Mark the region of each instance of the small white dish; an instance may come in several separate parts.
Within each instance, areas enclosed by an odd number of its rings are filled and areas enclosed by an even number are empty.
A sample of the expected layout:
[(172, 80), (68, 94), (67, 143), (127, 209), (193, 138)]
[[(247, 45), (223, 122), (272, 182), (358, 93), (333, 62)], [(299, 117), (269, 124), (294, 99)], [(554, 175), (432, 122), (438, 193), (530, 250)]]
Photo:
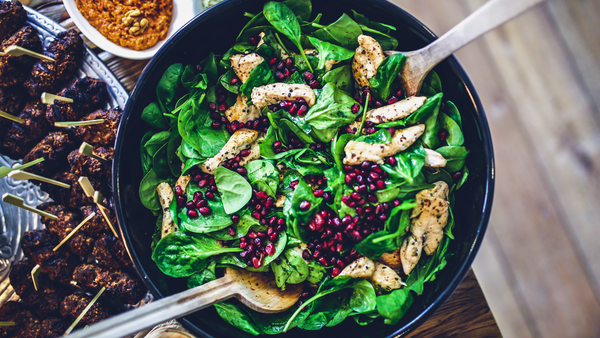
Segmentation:
[(75, 0), (63, 0), (66, 9), (75, 24), (86, 37), (98, 47), (114, 55), (129, 59), (139, 60), (150, 59), (171, 36), (185, 24), (192, 19), (203, 10), (201, 1), (195, 0), (173, 0), (173, 7), (171, 24), (168, 30), (166, 39), (160, 41), (154, 46), (148, 49), (138, 51), (120, 46), (110, 41), (91, 25), (80, 12), (76, 5)]

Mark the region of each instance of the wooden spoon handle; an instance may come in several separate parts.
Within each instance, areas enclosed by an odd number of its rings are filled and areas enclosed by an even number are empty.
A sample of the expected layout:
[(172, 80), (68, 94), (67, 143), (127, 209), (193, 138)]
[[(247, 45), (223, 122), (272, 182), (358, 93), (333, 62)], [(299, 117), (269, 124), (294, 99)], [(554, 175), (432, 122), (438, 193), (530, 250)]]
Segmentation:
[(150, 303), (116, 316), (92, 325), (82, 330), (79, 330), (68, 336), (70, 338), (110, 338), (125, 337), (136, 333), (142, 330), (191, 313), (232, 297), (238, 290), (236, 282), (227, 275), (221, 278), (203, 285)]

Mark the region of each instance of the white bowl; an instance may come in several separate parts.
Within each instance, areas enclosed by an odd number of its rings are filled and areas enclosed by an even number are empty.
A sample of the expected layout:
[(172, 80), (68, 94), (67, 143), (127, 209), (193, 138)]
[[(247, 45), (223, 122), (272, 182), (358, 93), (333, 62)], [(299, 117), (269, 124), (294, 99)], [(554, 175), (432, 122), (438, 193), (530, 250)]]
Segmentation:
[(156, 45), (148, 49), (138, 51), (120, 46), (110, 41), (91, 25), (80, 12), (76, 5), (75, 0), (63, 0), (66, 9), (73, 21), (83, 34), (98, 47), (110, 53), (124, 58), (137, 60), (150, 59), (170, 37), (186, 23), (203, 10), (203, 8), (201, 0), (173, 0), (172, 20), (168, 30), (166, 39), (158, 41)]

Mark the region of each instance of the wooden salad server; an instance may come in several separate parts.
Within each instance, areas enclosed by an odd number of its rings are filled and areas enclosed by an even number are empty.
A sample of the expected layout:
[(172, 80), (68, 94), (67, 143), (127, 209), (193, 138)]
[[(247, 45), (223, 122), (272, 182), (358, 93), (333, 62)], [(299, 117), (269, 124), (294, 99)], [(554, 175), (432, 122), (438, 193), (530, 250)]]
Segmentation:
[(208, 283), (150, 303), (105, 320), (78, 331), (68, 336), (70, 338), (110, 338), (125, 337), (136, 333), (142, 330), (194, 312), (230, 298), (235, 297), (251, 309), (263, 313), (279, 313), (293, 306), (299, 299), (303, 289), (302, 284), (292, 285), (286, 285), (286, 291), (280, 291), (273, 279), (266, 274), (251, 272), (245, 270), (226, 268), (224, 277), (218, 279)]
[(544, 0), (490, 0), (445, 34), (438, 39), (422, 49), (407, 52), (389, 51), (383, 52), (387, 55), (401, 53), (406, 56), (406, 62), (399, 76), (408, 97), (417, 95), (426, 76), (435, 66), (453, 53), (477, 38), (491, 30), (509, 21)]

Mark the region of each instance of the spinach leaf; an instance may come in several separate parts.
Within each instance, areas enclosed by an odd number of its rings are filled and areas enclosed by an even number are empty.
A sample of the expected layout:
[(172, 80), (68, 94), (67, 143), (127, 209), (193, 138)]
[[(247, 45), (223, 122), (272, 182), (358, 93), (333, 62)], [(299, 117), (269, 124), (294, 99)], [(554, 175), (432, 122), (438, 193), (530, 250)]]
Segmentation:
[(332, 150), (335, 161), (340, 172), (343, 170), (343, 158), (345, 157), (345, 153), (344, 149), (348, 142), (355, 139), (357, 137), (353, 134), (343, 134), (336, 139), (332, 145)]
[(308, 274), (307, 279), (310, 283), (314, 284), (318, 284), (324, 279), (327, 272), (326, 268), (322, 265), (321, 264), (316, 262), (317, 261), (310, 261), (308, 264)]
[(276, 278), (276, 285), (285, 291), (285, 284), (299, 284), (306, 280), (309, 274), (309, 270), (308, 265), (302, 257), (302, 253), (297, 249), (292, 248), (285, 250), (283, 257), (281, 255), (278, 263), (273, 262), (271, 266)]
[(276, 155), (273, 149), (273, 144), (278, 141), (277, 130), (275, 126), (271, 125), (267, 131), (264, 138), (261, 140), (259, 140), (260, 156), (266, 159), (273, 159)]
[(262, 334), (262, 331), (255, 323), (245, 310), (240, 307), (227, 302), (223, 302), (214, 304), (216, 310), (220, 317), (226, 321), (229, 324), (235, 327), (253, 335), (258, 335)]
[(464, 141), (464, 137), (462, 131), (457, 122), (444, 113), (439, 114), (441, 127), (447, 131), (448, 131), (448, 136), (446, 139), (447, 144), (450, 146), (459, 146), (463, 145)]
[(458, 125), (462, 130), (462, 125), (461, 116), (459, 111), (455, 104), (451, 101), (446, 101), (446, 112), (450, 118), (454, 120)]
[(166, 179), (171, 176), (171, 173), (168, 161), (167, 153), (167, 145), (169, 144), (165, 144), (154, 154), (153, 161), (153, 169), (157, 176), (163, 179)]
[(202, 68), (203, 73), (206, 74), (207, 79), (209, 83), (214, 84), (212, 85), (216, 84), (218, 77), (218, 69), (215, 55), (211, 52), (207, 57), (207, 58), (202, 61), (201, 61), (200, 65)]
[(420, 174), (425, 162), (426, 153), (421, 143), (420, 142), (416, 142), (404, 151), (398, 153), (395, 157), (397, 161), (396, 168), (395, 168), (398, 175), (406, 180), (409, 184), (413, 184), (415, 178)]
[(216, 262), (212, 261), (205, 269), (200, 272), (195, 274), (188, 277), (187, 288), (190, 289), (207, 283), (216, 279), (216, 271), (215, 273), (216, 266)]
[(357, 23), (368, 27), (377, 30), (381, 32), (388, 33), (391, 31), (396, 31), (396, 28), (393, 26), (378, 22), (373, 21), (361, 14), (360, 14), (354, 10), (352, 10), (354, 18)]
[(321, 304), (314, 303), (312, 314), (303, 322), (298, 326), (300, 329), (307, 330), (319, 330), (328, 324), (334, 317), (338, 311), (338, 308), (341, 302), (348, 303), (348, 297), (347, 293), (341, 292), (342, 293), (333, 294), (325, 296)]
[(451, 175), (445, 170), (441, 168), (437, 168), (436, 172), (430, 173), (431, 172), (426, 172), (426, 178), (428, 183), (433, 183), (439, 181), (443, 181), (447, 183), (450, 188), (454, 183)]
[(319, 62), (317, 68), (324, 71), (325, 69), (325, 65), (328, 60), (332, 60), (341, 61), (351, 59), (354, 55), (354, 51), (341, 47), (337, 45), (314, 38), (309, 36), (308, 38), (311, 44), (317, 49)]
[(239, 90), (241, 94), (249, 98), (251, 97), (252, 90), (254, 87), (258, 87), (269, 84), (274, 83), (277, 81), (266, 60), (265, 60), (254, 68), (251, 72), (247, 80), (241, 86)]
[(264, 191), (270, 196), (275, 197), (276, 195), (277, 187), (279, 183), (279, 174), (277, 170), (274, 165), (267, 161), (261, 160), (255, 160), (248, 163), (245, 167), (247, 170), (247, 176), (251, 184), (256, 186), (258, 190)]
[(339, 297), (338, 305), (337, 310), (334, 315), (326, 325), (326, 327), (332, 327), (337, 325), (344, 321), (353, 311), (349, 304), (348, 299), (348, 295), (344, 294)]
[(275, 248), (275, 253), (272, 255), (267, 255), (263, 263), (263, 266), (267, 266), (273, 262), (283, 254), (287, 244), (288, 240), (287, 234), (285, 232), (281, 232), (283, 233), (280, 233), (274, 244)]
[(372, 284), (368, 281), (363, 279), (353, 285), (353, 291), (349, 301), (349, 304), (353, 311), (357, 313), (367, 313), (372, 311), (376, 309), (376, 294)]
[(149, 156), (153, 157), (160, 148), (167, 143), (170, 137), (170, 132), (168, 131), (163, 131), (152, 135), (151, 137), (144, 145)]
[(424, 292), (424, 283), (435, 280), (437, 273), (443, 269), (447, 265), (447, 260), (451, 255), (447, 250), (450, 242), (450, 238), (446, 236), (442, 240), (433, 256), (429, 257), (422, 257), (406, 280), (406, 283), (409, 289), (420, 295)]
[(423, 123), (429, 119), (433, 115), (437, 116), (437, 111), (439, 111), (439, 106), (440, 106), (443, 94), (441, 93), (428, 98), (424, 105), (420, 107), (417, 111), (406, 118), (406, 125), (409, 126), (421, 123)]
[(390, 95), (394, 89), (392, 86), (405, 63), (406, 57), (402, 54), (394, 54), (386, 57), (377, 69), (377, 73), (369, 81), (373, 93), (375, 98), (387, 101), (390, 97)]
[(312, 10), (312, 4), (310, 0), (287, 0), (282, 2), (287, 6), (293, 11), (295, 15), (299, 17), (303, 20), (309, 20)]
[(215, 258), (215, 262), (217, 263), (217, 267), (220, 268), (229, 267), (236, 268), (240, 268), (244, 269), (248, 267), (248, 265), (240, 258), (239, 254), (235, 253), (227, 253), (229, 254), (220, 255)]
[(237, 95), (240, 91), (241, 81), (237, 81), (237, 83), (236, 84), (232, 84), (232, 79), (237, 78), (237, 77), (233, 69), (230, 69), (224, 74), (219, 78), (219, 83), (228, 91)]
[(438, 75), (435, 71), (431, 71), (426, 77), (423, 82), (422, 88), (421, 89), (419, 95), (429, 97), (442, 92), (442, 88), (441, 81)]
[[(286, 199), (283, 210), (284, 214), (286, 217), (286, 223), (293, 236), (305, 242), (307, 241), (307, 229), (303, 224), (307, 222), (319, 211), (319, 207), (322, 199), (315, 197), (310, 187), (304, 179), (299, 179), (296, 188), (292, 193), (286, 193)], [(304, 211), (300, 210), (299, 205), (305, 201), (310, 202), (310, 208)]]
[(395, 325), (405, 314), (413, 303), (414, 299), (409, 289), (407, 288), (403, 288), (392, 291), (390, 294), (378, 296), (376, 301), (377, 305), (377, 309), (380, 315), (385, 318), (384, 323), (390, 325)]
[(285, 164), (288, 168), (296, 170), (303, 176), (310, 175), (318, 175), (322, 174), (324, 170), (328, 169), (332, 164), (331, 162), (323, 153), (314, 151), (309, 148), (304, 148), (300, 149), (295, 149), (282, 153), (276, 155), (274, 158)]
[[(196, 67), (191, 65), (187, 65), (184, 69), (181, 78), (181, 82), (184, 88), (188, 90), (193, 91), (197, 90), (197, 88), (202, 89), (206, 89), (207, 83), (207, 78), (206, 74), (202, 73), (197, 73)], [(185, 96), (177, 102), (180, 103)], [(176, 103), (176, 108), (178, 105)]]
[(182, 162), (178, 159), (176, 154), (179, 147), (181, 143), (181, 139), (180, 135), (176, 132), (171, 132), (171, 134), (166, 148), (167, 152), (167, 158), (170, 171), (172, 176), (176, 177), (180, 176), (182, 172), (181, 167)]
[[(190, 218), (187, 214), (187, 209), (182, 209), (178, 216), (186, 230), (195, 233), (209, 233), (223, 229), (233, 223), (230, 216), (227, 215), (225, 211), (220, 197), (216, 196), (214, 200), (208, 200), (208, 206), (211, 210), (211, 214), (206, 216), (200, 216), (196, 218)], [(197, 185), (189, 183), (186, 189), (187, 200), (193, 200), (194, 193), (200, 191)]]
[(184, 70), (184, 66), (180, 63), (176, 63), (167, 68), (160, 80), (157, 86), (156, 93), (159, 102), (163, 110), (163, 113), (172, 111), (176, 102), (178, 85), (179, 85), (181, 76)]
[(359, 243), (355, 247), (356, 251), (369, 258), (375, 260), (379, 258), (384, 253), (394, 251), (400, 246), (402, 237), (406, 232), (410, 225), (410, 217), (411, 209), (415, 206), (414, 202), (406, 205), (401, 205), (393, 209), (386, 225), (386, 229), (372, 234)]
[(358, 45), (358, 36), (362, 34), (362, 31), (359, 25), (351, 18), (347, 14), (343, 14), (337, 21), (314, 32), (312, 36), (320, 40), (336, 44), (348, 49), (355, 49)]
[(329, 83), (324, 86), (315, 103), (309, 110), (305, 117), (306, 122), (312, 127), (319, 141), (324, 142), (330, 142), (332, 138), (336, 135), (338, 128), (353, 122), (357, 115), (352, 112), (352, 106), (357, 103), (353, 98), (344, 91), (337, 89), (333, 83)]
[(151, 169), (153, 164), (152, 157), (146, 151), (144, 146), (147, 141), (151, 138), (154, 132), (153, 131), (149, 131), (144, 134), (140, 143), (140, 151), (141, 161), (143, 173), (145, 175)]
[(139, 191), (139, 195), (141, 203), (147, 208), (153, 211), (157, 211), (161, 209), (161, 206), (159, 202), (157, 193), (156, 188), (162, 181), (153, 169), (150, 169), (144, 177), (140, 183)]
[[(333, 69), (325, 74), (323, 77), (323, 83), (326, 85), (330, 83), (334, 85), (337, 89), (345, 91), (346, 93), (350, 93), (352, 91), (354, 83), (353, 80), (351, 68), (351, 65), (345, 65), (340, 67)], [(362, 111), (362, 109), (359, 110)]]
[(446, 159), (447, 163), (445, 168), (448, 172), (453, 173), (459, 171), (464, 165), (466, 161), (467, 156), (469, 152), (466, 148), (462, 147), (450, 146), (441, 147), (435, 150), (442, 155)]
[(249, 202), (252, 197), (252, 186), (239, 174), (220, 166), (215, 169), (215, 183), (219, 192), (220, 192), (224, 209), (227, 214), (231, 214), (236, 212), (245, 206)]
[(464, 165), (462, 171), (462, 175), (461, 179), (457, 183), (455, 189), (458, 189), (464, 185), (464, 182), (465, 184), (467, 180), (469, 175), (469, 171), (466, 165)]
[(364, 135), (359, 137), (354, 140), (357, 142), (364, 142), (368, 144), (387, 144), (391, 143), (392, 139), (391, 135), (387, 129), (382, 129), (371, 135)]
[(144, 109), (141, 116), (142, 120), (146, 122), (152, 127), (159, 130), (168, 130), (169, 126), (163, 115), (163, 114), (157, 102), (152, 102), (146, 107)]
[(152, 254), (152, 258), (162, 272), (171, 277), (188, 277), (202, 270), (208, 265), (207, 258), (219, 254), (231, 252), (239, 252), (243, 250), (239, 248), (224, 248), (220, 246), (218, 242), (210, 237), (203, 235), (188, 235), (182, 231), (178, 231), (161, 238)]
[(425, 131), (421, 138), (424, 144), (426, 144), (429, 148), (434, 149), (438, 147), (440, 143), (439, 134), (440, 126), (438, 122), (438, 117), (441, 101), (441, 93), (440, 96), (435, 96), (429, 99), (427, 103), (435, 98), (440, 98), (432, 102), (432, 106), (435, 102), (439, 103), (434, 107), (432, 114), (424, 121), (425, 127)]
[(234, 237), (230, 235), (228, 229), (224, 229), (217, 231), (209, 233), (209, 235), (219, 240), (231, 240), (243, 237), (247, 234), (250, 228), (260, 225), (259, 221), (252, 217), (249, 210), (245, 210), (244, 212), (240, 212), (240, 220), (236, 223), (231, 225), (235, 233)]

